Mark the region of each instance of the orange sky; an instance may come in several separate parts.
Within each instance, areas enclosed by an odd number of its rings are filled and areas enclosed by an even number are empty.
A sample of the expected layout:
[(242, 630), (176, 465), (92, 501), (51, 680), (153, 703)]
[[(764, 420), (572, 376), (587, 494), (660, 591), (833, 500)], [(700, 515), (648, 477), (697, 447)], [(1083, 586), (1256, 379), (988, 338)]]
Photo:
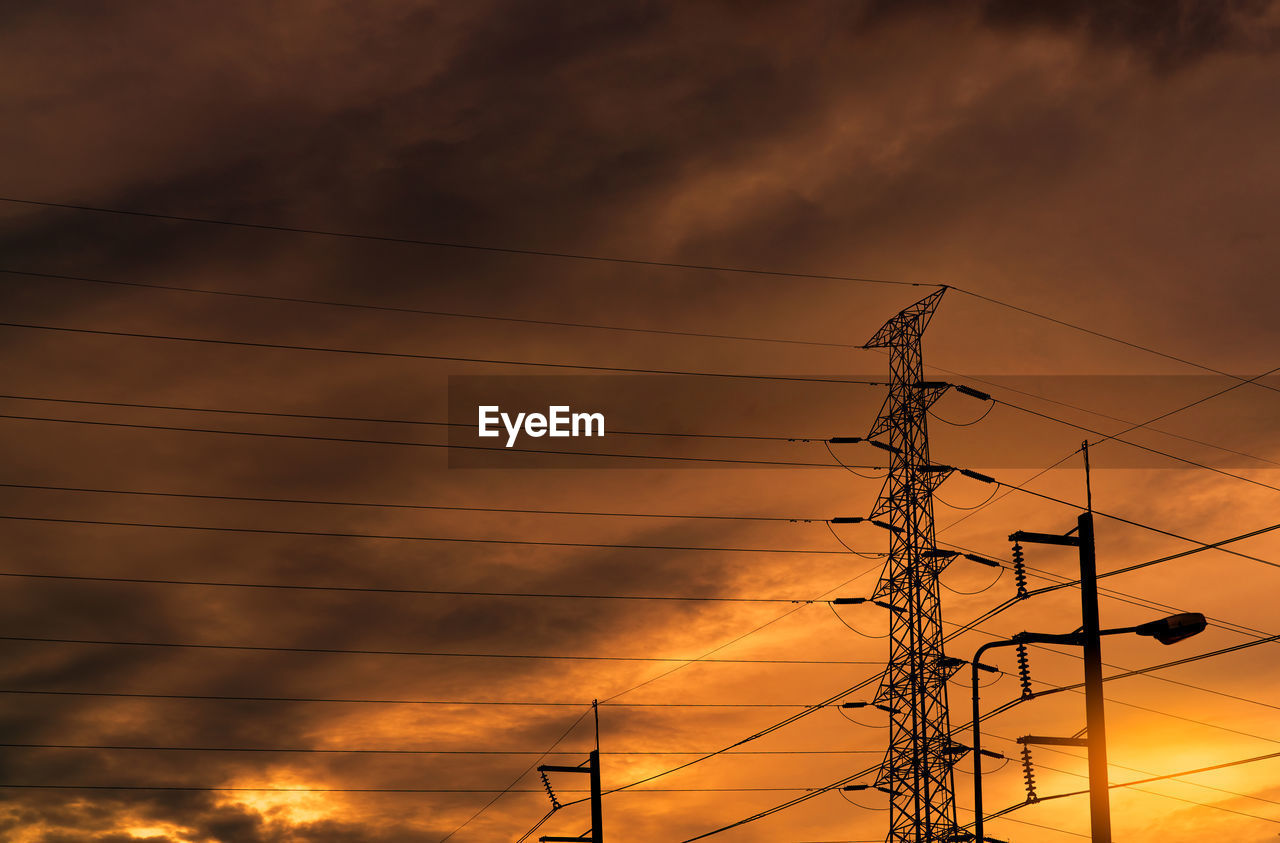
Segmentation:
[[(247, 342), (247, 346), (5, 327), (3, 521), (0, 742), (82, 747), (0, 750), (0, 785), (129, 786), (143, 789), (0, 788), (2, 836), (22, 843), (439, 841), (482, 808), (493, 793), (323, 793), (306, 789), (512, 790), (450, 839), (514, 841), (551, 807), (531, 766), (598, 698), (606, 789), (663, 771), (725, 747), (875, 674), (887, 651), (881, 609), (782, 602), (655, 601), (408, 594), (402, 590), (811, 599), (869, 594), (882, 561), (848, 554), (821, 519), (869, 513), (880, 484), (840, 469), (820, 442), (612, 435), (569, 445), (601, 452), (823, 464), (818, 468), (525, 455), (483, 468), (443, 449), (451, 418), (450, 376), (511, 375), (502, 387), (608, 410), (608, 429), (815, 439), (866, 434), (884, 392), (874, 385), (567, 372), (424, 356), (852, 380), (886, 379), (886, 357), (856, 348), (900, 308), (949, 283), (924, 343), (931, 376), (979, 387), (1012, 404), (1111, 434), (1233, 384), (1230, 379), (1007, 307), (1014, 305), (1220, 371), (1253, 377), (1277, 365), (1277, 9), (1271, 2), (1007, 3), (514, 3), (46, 4), (0, 11), (1, 197), (414, 240), (831, 276), (846, 280), (629, 264), (326, 236), (0, 202), (5, 323)], [(1096, 509), (1207, 543), (1275, 524), (1277, 379), (1224, 394), (1124, 438), (1210, 466), (1194, 469), (1112, 441), (1092, 449)], [(886, 745), (882, 713), (824, 710), (721, 756), (605, 799), (607, 840), (681, 842), (876, 764)], [(1265, 645), (1108, 685), (1112, 780), (1125, 781), (1276, 752), (1279, 655)], [(1103, 656), (1115, 673), (1272, 636), (1280, 533), (1214, 550), (1105, 580), (1103, 625), (1134, 625), (1174, 609), (1202, 611), (1216, 622), (1199, 638), (1166, 649), (1146, 639), (1108, 639)], [(1280, 761), (1266, 761), (1113, 793), (1115, 839), (1124, 843), (1274, 840), (1280, 818)], [(953, 392), (936, 405), (933, 458), (1020, 484), (1077, 448), (1088, 433), (1001, 404), (974, 426), (984, 404)], [(991, 487), (956, 476), (939, 490), (939, 540), (1007, 561), (1012, 530), (1066, 532), (1077, 510), (1018, 492), (981, 507)], [(883, 840), (884, 795), (829, 793), (711, 840), (791, 842)], [(1015, 606), (947, 645), (957, 657), (1018, 630), (1069, 631), (1079, 622), (1078, 592), (1066, 589)], [(1059, 693), (990, 719), (985, 746), (1014, 758), (1020, 734), (1072, 734), (1083, 726), (1082, 698)], [(1088, 802), (1079, 796), (1023, 809), (987, 827), (1000, 840), (1054, 843), (1088, 835)], [(959, 561), (943, 575), (945, 621), (962, 624), (1013, 595), (1013, 576)], [(1190, 543), (1102, 518), (1097, 529), (1102, 572), (1188, 549)], [(1040, 796), (1084, 788), (1084, 759), (1036, 750)], [(804, 345), (433, 316), (417, 310), (812, 342)], [(404, 505), (813, 519), (817, 521), (643, 518), (415, 509)], [(1018, 764), (990, 761), (985, 804), (997, 810), (1024, 798)], [(389, 589), (382, 593), (44, 579), (14, 574)], [(450, 653), (442, 656), (160, 648), (67, 640)], [(1078, 683), (1082, 666), (1071, 653), (1032, 650), (1035, 682)], [(1078, 456), (1027, 487), (1075, 503), (1085, 496)], [(112, 285), (49, 275), (374, 305), (363, 309)], [(576, 763), (593, 742), (589, 715), (566, 735), (551, 763)], [(1072, 577), (1069, 552), (1035, 546), (1027, 562), (1052, 577)], [(855, 551), (884, 552), (884, 532), (856, 524), (834, 528)], [(590, 822), (581, 805), (557, 814), (535, 834), (578, 835)], [(524, 755), (193, 751), (199, 749), (416, 750)], [(718, 662), (474, 658), (474, 654), (698, 659)], [(970, 820), (972, 759), (955, 773), (960, 819)], [(873, 448), (843, 444), (835, 454), (852, 465), (883, 465)], [(990, 709), (1019, 695), (1008, 675), (982, 692)], [(969, 720), (964, 673), (951, 687), (953, 724)], [(252, 346), (377, 350), (380, 356)], [(278, 699), (143, 699), (120, 694)], [(1010, 650), (990, 659), (1014, 673)]]

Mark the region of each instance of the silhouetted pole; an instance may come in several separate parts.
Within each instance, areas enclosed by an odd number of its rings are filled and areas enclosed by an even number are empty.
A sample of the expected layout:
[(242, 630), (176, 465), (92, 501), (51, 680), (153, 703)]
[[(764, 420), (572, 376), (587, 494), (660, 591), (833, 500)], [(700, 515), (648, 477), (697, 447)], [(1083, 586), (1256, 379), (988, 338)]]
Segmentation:
[(595, 749), (589, 753), (587, 767), (573, 767), (557, 765), (542, 765), (537, 768), (539, 772), (584, 773), (589, 774), (590, 802), (592, 825), (586, 836), (573, 837), (559, 836), (543, 836), (538, 839), (543, 843), (603, 843), (602, 794), (599, 740), (599, 720), (598, 701), (593, 701), (593, 709), (595, 716)]
[(1103, 691), (1103, 682), (1094, 534), (1092, 513), (1087, 511), (1079, 515), (1078, 522), (1082, 622), (1084, 638), (1083, 655), (1084, 664), (1090, 796), (1091, 830), (1093, 843), (1111, 843), (1109, 790)]
[(1077, 546), (1079, 558), (1082, 623), (1080, 632), (1084, 669), (1091, 825), (1092, 843), (1112, 843), (1103, 687), (1095, 543), (1088, 444), (1087, 440), (1082, 444), (1086, 481), (1087, 509), (1079, 515), (1075, 536), (1058, 536), (1020, 531), (1010, 536), (1011, 540), (1038, 543)]
[(982, 843), (988, 839), (984, 835), (984, 814), (982, 788), (981, 749), (981, 733), (980, 690), (978, 673), (981, 667), (981, 658), (987, 650), (996, 647), (1016, 645), (1016, 641), (1011, 639), (984, 643), (976, 652), (971, 662), (972, 670), (971, 686), (972, 690), (972, 755), (975, 763), (974, 780), (974, 806), (975, 820), (973, 838), (978, 843)]
[(575, 767), (556, 765), (541, 765), (537, 768), (539, 772), (586, 773), (590, 775), (590, 800), (592, 820), (592, 827), (586, 836), (573, 837), (561, 836), (543, 836), (538, 839), (544, 843), (603, 843), (602, 818), (602, 802), (599, 749), (589, 752), (588, 767)]
[(592, 822), (591, 839), (592, 843), (602, 843), (603, 836), (601, 772), (600, 767), (600, 754), (598, 749), (591, 752), (589, 756), (591, 797), (590, 801)]

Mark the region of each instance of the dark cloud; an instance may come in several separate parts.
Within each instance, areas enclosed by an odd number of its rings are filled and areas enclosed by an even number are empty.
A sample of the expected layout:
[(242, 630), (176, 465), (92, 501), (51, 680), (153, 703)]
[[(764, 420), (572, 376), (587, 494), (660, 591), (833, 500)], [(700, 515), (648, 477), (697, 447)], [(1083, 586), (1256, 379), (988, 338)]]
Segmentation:
[[(1274, 117), (1257, 105), (1274, 89), (1265, 4), (915, 3), (563, 3), (380, 4), (57, 4), (5, 12), (1, 155), (12, 195), (206, 217), (490, 245), (953, 282), (1238, 371), (1262, 365), (1275, 346)], [(102, 278), (553, 319), (859, 343), (922, 290), (541, 259), (3, 204), (0, 247), (14, 267)], [(884, 646), (842, 627), (825, 606), (475, 599), (4, 579), (0, 635), (462, 652), (698, 656), (759, 628), (720, 656), (877, 660)], [(49, 485), (328, 500), (581, 510), (826, 516), (867, 512), (879, 484), (841, 471), (451, 469), (437, 449), (6, 421), (6, 478)], [(865, 594), (873, 585), (877, 559), (481, 545), (5, 522), (0, 572), (549, 593), (811, 596)], [(849, 685), (874, 667), (692, 665), (649, 684), (673, 664), (515, 661), (202, 651), (6, 642), (0, 688), (393, 700), (588, 701), (642, 686), (622, 700), (810, 702)], [(0, 288), (9, 321), (416, 353), (730, 371), (842, 374), (883, 371), (884, 360), (864, 352), (556, 329), (11, 277)], [(4, 393), (424, 421), (446, 417), (448, 375), (510, 370), (427, 361), (4, 330)], [(0, 694), (0, 735), (6, 742), (269, 748), (546, 749), (585, 709), (159, 700)], [(439, 840), (484, 804), (487, 794), (310, 796), (38, 790), (4, 793), (0, 829), (28, 841), (267, 843)], [(270, 529), (638, 544), (838, 549), (823, 524), (651, 520), (246, 503), (4, 489), (4, 514)], [(0, 758), (0, 783), (502, 788), (534, 760), (529, 756), (386, 756), (7, 749)], [(676, 385), (648, 393), (620, 376), (609, 388), (687, 430), (822, 437), (864, 433), (880, 394)], [(951, 292), (930, 329), (929, 360), (966, 372), (1144, 372), (1151, 363)], [(718, 749), (783, 716), (774, 710), (605, 708), (601, 727), (613, 785), (677, 763), (625, 751)], [(431, 425), (190, 413), (4, 400), (10, 414), (354, 438), (443, 442)], [(680, 839), (760, 808), (760, 794), (633, 795), (610, 804), (614, 825), (638, 841)], [(1166, 477), (1098, 490), (1099, 498), (1216, 537), (1274, 507), (1190, 482), (1171, 504)], [(850, 772), (847, 757), (716, 761), (666, 780), (673, 787), (818, 785)], [(1012, 451), (1020, 434), (1056, 456), (1079, 446), (1079, 431), (965, 427), (937, 442), (958, 465), (979, 452)], [(646, 452), (828, 459), (820, 443), (670, 442), (612, 443)], [(1044, 530), (1061, 514), (1018, 508), (1012, 498), (947, 535), (995, 555), (1012, 522)], [(454, 840), (513, 840), (546, 810), (541, 793), (507, 795)], [(766, 744), (779, 749), (882, 746), (823, 711)], [(1196, 416), (1178, 431), (1264, 450), (1269, 405), (1255, 399), (1249, 426)], [(850, 834), (850, 817), (824, 804), (786, 818), (798, 840)], [(1109, 557), (1158, 552), (1134, 536), (1109, 534)], [(995, 591), (948, 602), (947, 619), (978, 614)], [(1049, 473), (1042, 488), (1075, 499), (1079, 478)], [(1171, 575), (1162, 599), (1181, 606), (1191, 580)], [(1233, 617), (1238, 594), (1193, 593)], [(1108, 392), (1104, 411), (1155, 415)], [(748, 826), (743, 840), (779, 840), (779, 826)], [(882, 546), (851, 526), (840, 538), (859, 549)], [(940, 416), (967, 420), (972, 404), (942, 404)], [(948, 501), (966, 507), (978, 493), (948, 485)], [(591, 740), (583, 725), (563, 745), (579, 751)], [(848, 607), (854, 629), (882, 628)], [(857, 817), (859, 838), (881, 829)], [(1136, 703), (1168, 704), (1141, 690)]]
[(1047, 0), (1043, 2), (1020, 2), (1016, 0), (983, 0), (970, 4), (949, 4), (923, 0), (900, 2), (868, 2), (856, 26), (875, 25), (907, 15), (925, 17), (936, 13), (957, 12), (964, 6), (978, 13), (982, 22), (999, 30), (1014, 31), (1038, 30), (1074, 34), (1101, 48), (1134, 50), (1161, 72), (1187, 66), (1215, 53), (1269, 52), (1276, 49), (1278, 30), (1274, 0), (1127, 0), (1121, 3), (1104, 0)]
[(1178, 0), (1174, 2), (1143, 0), (1136, 2), (1096, 2), (1092, 0), (1053, 0), (1049, 2), (1021, 3), (1016, 0), (988, 0), (984, 7), (984, 18), (996, 26), (1042, 26), (1083, 32), (1090, 40), (1104, 47), (1131, 47), (1148, 56), (1156, 68), (1167, 70), (1191, 63), (1212, 53), (1275, 49), (1277, 33), (1273, 0)]

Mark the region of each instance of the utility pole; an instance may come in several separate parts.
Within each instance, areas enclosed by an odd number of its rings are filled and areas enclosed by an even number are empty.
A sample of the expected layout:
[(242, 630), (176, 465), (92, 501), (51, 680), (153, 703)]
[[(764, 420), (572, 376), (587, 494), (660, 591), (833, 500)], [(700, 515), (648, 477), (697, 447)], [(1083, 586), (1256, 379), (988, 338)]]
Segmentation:
[[(536, 769), (543, 774), (550, 772), (589, 774), (589, 780), (592, 827), (580, 837), (556, 836), (543, 836), (538, 839), (544, 843), (603, 843), (602, 795), (600, 758), (598, 701), (593, 701), (593, 708), (595, 716), (595, 749), (589, 753), (587, 767), (579, 766), (541, 765)], [(553, 808), (557, 810), (559, 806), (553, 800)]]
[(1086, 700), (1086, 717), (1092, 837), (1094, 843), (1111, 843), (1109, 790), (1103, 688), (1103, 680), (1095, 546), (1088, 445), (1087, 440), (1082, 446), (1086, 477), (1087, 510), (1078, 516), (1079, 556), (1084, 643), (1083, 652)]
[(1111, 843), (1110, 809), (1100, 626), (1097, 584), (1096, 555), (1087, 441), (1082, 447), (1086, 472), (1087, 509), (1078, 516), (1076, 536), (1018, 532), (1010, 536), (1010, 541), (1074, 546), (1078, 548), (1079, 559), (1082, 620), (1081, 635), (1082, 639), (1085, 683), (1087, 746), (1089, 778), (1091, 833), (1093, 843)]
[(956, 554), (936, 549), (932, 494), (952, 470), (930, 462), (926, 411), (948, 389), (948, 384), (924, 382), (921, 339), (945, 287), (895, 315), (868, 342), (866, 347), (889, 349), (891, 378), (889, 393), (867, 439), (887, 435), (890, 469), (871, 518), (887, 519), (891, 532), (889, 556), (874, 595), (895, 607), (890, 613), (890, 650), (886, 670), (875, 701), (889, 710), (889, 746), (875, 786), (890, 793), (889, 831), (886, 843), (934, 843), (957, 836), (953, 765), (958, 760), (949, 725), (946, 681), (962, 663), (944, 657), (938, 576)]

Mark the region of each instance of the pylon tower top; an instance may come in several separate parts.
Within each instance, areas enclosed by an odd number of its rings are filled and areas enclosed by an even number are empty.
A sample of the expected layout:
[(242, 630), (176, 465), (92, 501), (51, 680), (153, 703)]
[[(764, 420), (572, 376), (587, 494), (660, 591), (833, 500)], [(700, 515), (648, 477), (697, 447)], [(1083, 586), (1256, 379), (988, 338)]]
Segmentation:
[(876, 783), (890, 793), (888, 843), (934, 843), (957, 836), (953, 766), (958, 758), (950, 733), (945, 681), (956, 670), (943, 651), (938, 577), (951, 558), (936, 552), (932, 492), (946, 476), (931, 470), (926, 412), (947, 387), (923, 381), (922, 336), (946, 288), (944, 287), (898, 313), (876, 332), (866, 346), (890, 350), (890, 390), (868, 437), (887, 437), (892, 448), (890, 468), (872, 516), (887, 518), (891, 525), (890, 552), (875, 594), (892, 604), (888, 661), (876, 701), (889, 709), (889, 745)]

